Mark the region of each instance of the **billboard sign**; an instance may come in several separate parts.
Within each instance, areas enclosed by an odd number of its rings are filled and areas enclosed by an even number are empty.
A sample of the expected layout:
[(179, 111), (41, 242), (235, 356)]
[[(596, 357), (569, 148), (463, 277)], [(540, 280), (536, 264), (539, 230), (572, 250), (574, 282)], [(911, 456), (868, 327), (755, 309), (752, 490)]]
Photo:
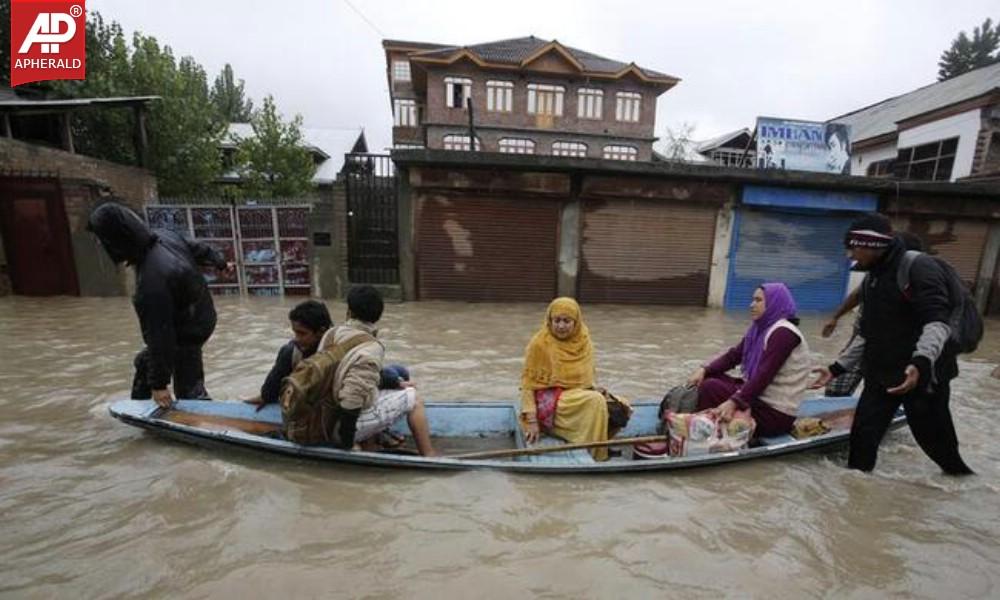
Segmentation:
[(757, 167), (766, 169), (773, 168), (850, 175), (850, 126), (842, 123), (825, 123), (762, 117), (757, 118)]

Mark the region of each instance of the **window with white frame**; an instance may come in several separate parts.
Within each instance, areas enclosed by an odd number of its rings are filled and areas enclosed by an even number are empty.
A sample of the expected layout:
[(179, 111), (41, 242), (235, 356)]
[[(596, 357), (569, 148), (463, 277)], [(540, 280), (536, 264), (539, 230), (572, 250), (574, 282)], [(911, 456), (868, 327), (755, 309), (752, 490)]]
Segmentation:
[(407, 82), (411, 81), (411, 75), (410, 64), (408, 60), (393, 60), (393, 80), (400, 82)]
[(445, 77), (446, 91), (446, 106), (452, 108), (466, 108), (471, 94), (472, 80), (467, 78)]
[(635, 161), (637, 158), (637, 150), (635, 147), (623, 145), (606, 145), (603, 149), (603, 158), (607, 160), (620, 160)]
[(598, 89), (586, 88), (582, 88), (578, 90), (578, 118), (587, 119), (602, 119), (603, 91)]
[(499, 140), (499, 149), (501, 153), (526, 154), (534, 154), (535, 150), (535, 142), (529, 139), (519, 138), (503, 138)]
[(417, 108), (415, 100), (405, 99), (396, 99), (394, 102), (394, 122), (395, 126), (406, 127), (414, 127), (418, 125), (417, 116)]
[(392, 147), (395, 149), (422, 149), (425, 147), (421, 144), (405, 143), (397, 143)]
[(555, 156), (580, 157), (587, 157), (587, 145), (579, 142), (563, 142), (559, 141), (552, 144), (552, 154)]
[(641, 94), (633, 92), (618, 92), (616, 95), (616, 120), (627, 122), (638, 122), (640, 118), (640, 114)]
[(563, 101), (565, 88), (561, 86), (542, 84), (529, 84), (528, 89), (527, 110), (528, 114), (563, 116)]
[(487, 110), (493, 112), (512, 112), (513, 83), (506, 81), (487, 81)]
[[(462, 150), (467, 151), (471, 150), (470, 136), (466, 135), (459, 135), (451, 134), (443, 136), (443, 149), (448, 150)], [(479, 139), (477, 138), (475, 142), (475, 147), (478, 151), (481, 147)]]

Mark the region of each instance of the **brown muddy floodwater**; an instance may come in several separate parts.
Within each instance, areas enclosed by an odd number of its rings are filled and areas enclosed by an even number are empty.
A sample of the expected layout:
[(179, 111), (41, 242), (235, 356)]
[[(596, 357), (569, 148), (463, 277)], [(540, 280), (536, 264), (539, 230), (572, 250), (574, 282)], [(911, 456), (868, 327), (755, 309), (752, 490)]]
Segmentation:
[[(23, 598), (392, 597), (404, 598), (617, 597), (908, 597), (941, 598), (1000, 597), (1000, 427), (1000, 381), (989, 376), (1000, 356), (1000, 322), (989, 322), (983, 349), (963, 363), (952, 404), (965, 459), (980, 475), (956, 481), (941, 475), (904, 430), (888, 435), (873, 476), (846, 471), (843, 450), (671, 474), (549, 477), (486, 472), (428, 473), (333, 466), (256, 454), (214, 451), (170, 442), (112, 420), (106, 404), (128, 394), (132, 359), (140, 338), (128, 299), (0, 299), (0, 311), (0, 596)], [(389, 304), (382, 329), (390, 360), (408, 365), (425, 398), (432, 400), (515, 400), (522, 349), (542, 318), (544, 305)], [(591, 306), (583, 308), (598, 350), (601, 383), (632, 398), (658, 397), (711, 354), (740, 337), (747, 318), (710, 309)], [(221, 299), (219, 327), (204, 351), (209, 391), (220, 400), (254, 395), (287, 331), (285, 316), (293, 300)], [(803, 326), (814, 349), (830, 357), (844, 340), (845, 326), (832, 341), (819, 339), (820, 315), (805, 315)], [(345, 306), (332, 302), (331, 311), (340, 322)]]

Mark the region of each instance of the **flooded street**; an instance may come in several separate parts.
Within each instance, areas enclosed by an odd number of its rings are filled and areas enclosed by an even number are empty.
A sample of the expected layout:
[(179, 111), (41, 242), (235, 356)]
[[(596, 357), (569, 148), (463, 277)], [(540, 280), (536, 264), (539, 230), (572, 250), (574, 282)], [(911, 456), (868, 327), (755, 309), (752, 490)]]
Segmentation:
[[(339, 467), (246, 453), (210, 451), (161, 439), (111, 419), (106, 404), (129, 394), (133, 356), (140, 344), (137, 321), (127, 298), (0, 298), (0, 597), (34, 598), (377, 597), (435, 598), (584, 597), (871, 597), (972, 598), (1000, 596), (1000, 446), (996, 424), (1000, 382), (989, 375), (1000, 360), (1000, 321), (988, 321), (984, 347), (961, 363), (963, 374), (953, 384), (952, 406), (965, 459), (980, 475), (960, 480), (943, 477), (904, 429), (887, 436), (874, 475), (846, 471), (844, 450), (701, 470), (647, 475), (546, 477), (487, 472), (431, 473)], [(516, 400), (523, 347), (541, 322), (545, 306), (438, 303), (389, 304), (381, 328), (390, 361), (406, 364), (426, 400)], [(737, 341), (748, 323), (746, 315), (697, 308), (583, 306), (597, 348), (599, 382), (631, 398), (657, 398), (710, 356)], [(218, 299), (219, 327), (205, 349), (207, 387), (216, 400), (254, 396), (282, 343), (289, 337), (286, 316), (295, 299)], [(806, 315), (802, 324), (813, 350), (831, 359), (847, 338), (849, 321), (831, 341), (819, 338), (820, 315)], [(336, 322), (343, 321), (344, 304), (328, 303)]]

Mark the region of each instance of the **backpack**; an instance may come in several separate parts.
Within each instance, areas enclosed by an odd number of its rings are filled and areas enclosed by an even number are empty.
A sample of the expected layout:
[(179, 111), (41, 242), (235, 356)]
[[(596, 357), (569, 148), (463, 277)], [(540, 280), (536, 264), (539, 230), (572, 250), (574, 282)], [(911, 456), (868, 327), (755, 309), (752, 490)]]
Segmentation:
[(959, 353), (974, 352), (983, 336), (984, 330), (982, 318), (969, 291), (952, 265), (937, 256), (927, 255), (919, 251), (909, 250), (902, 257), (897, 274), (897, 281), (900, 291), (908, 298), (908, 289), (910, 285), (910, 270), (917, 258), (924, 255), (935, 261), (941, 268), (945, 275), (951, 307), (951, 312), (948, 323), (950, 330), (949, 342), (954, 344)]
[(334, 395), (334, 378), (339, 365), (348, 352), (362, 344), (376, 339), (366, 333), (356, 336), (342, 344), (334, 344), (299, 362), (290, 375), (283, 380), (280, 401), (282, 416), (282, 428), (286, 439), (299, 444), (319, 444), (329, 442), (335, 419), (338, 402)]

